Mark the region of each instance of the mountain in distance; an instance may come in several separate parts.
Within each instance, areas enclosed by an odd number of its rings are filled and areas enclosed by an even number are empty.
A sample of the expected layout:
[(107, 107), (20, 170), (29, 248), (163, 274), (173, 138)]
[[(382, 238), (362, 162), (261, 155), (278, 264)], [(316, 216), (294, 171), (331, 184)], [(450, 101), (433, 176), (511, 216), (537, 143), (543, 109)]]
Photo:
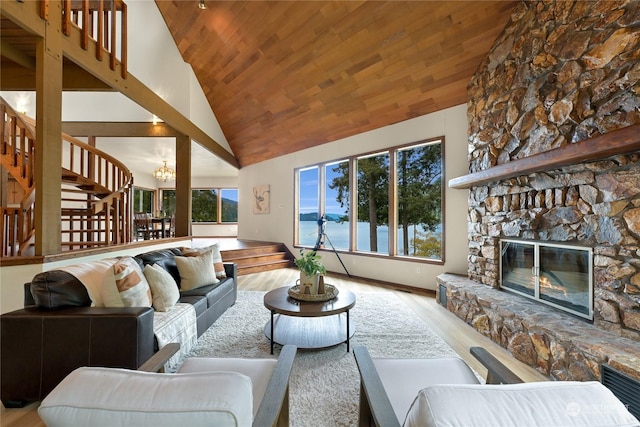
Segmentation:
[[(317, 221), (319, 217), (317, 212), (312, 212), (314, 213), (308, 213), (300, 214), (299, 216), (299, 220), (302, 221)], [(338, 214), (325, 214), (325, 217), (327, 221), (341, 222), (342, 216)]]

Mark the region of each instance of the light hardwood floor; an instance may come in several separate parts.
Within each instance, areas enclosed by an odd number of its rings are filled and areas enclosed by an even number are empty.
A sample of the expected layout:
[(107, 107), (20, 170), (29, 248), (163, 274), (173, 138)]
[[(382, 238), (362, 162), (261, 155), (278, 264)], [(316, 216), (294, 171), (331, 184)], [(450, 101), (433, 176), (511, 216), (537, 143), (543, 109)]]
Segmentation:
[[(386, 290), (394, 293), (439, 335), (474, 369), (482, 375), (486, 375), (484, 369), (469, 353), (469, 346), (483, 346), (525, 381), (536, 381), (547, 380), (544, 376), (528, 366), (516, 360), (505, 350), (473, 329), (437, 303), (432, 293), (428, 292), (411, 293), (378, 284), (372, 285), (370, 281), (363, 279), (349, 278), (345, 275), (341, 275), (329, 273), (326, 281), (340, 288), (347, 288), (355, 292), (368, 292)], [(281, 269), (260, 273), (256, 273), (238, 277), (239, 290), (250, 291), (268, 291), (289, 284), (293, 284), (298, 277), (298, 269)], [(23, 408), (15, 409), (7, 409), (3, 407), (0, 413), (0, 426), (5, 427), (40, 427), (44, 425), (37, 415), (38, 403), (33, 403)]]

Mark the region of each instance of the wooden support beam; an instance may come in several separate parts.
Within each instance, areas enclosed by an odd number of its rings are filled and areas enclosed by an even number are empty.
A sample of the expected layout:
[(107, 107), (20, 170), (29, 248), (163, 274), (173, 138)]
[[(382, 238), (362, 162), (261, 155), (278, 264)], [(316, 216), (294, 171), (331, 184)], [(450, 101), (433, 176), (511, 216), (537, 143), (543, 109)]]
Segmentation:
[(5, 40), (0, 40), (0, 49), (2, 52), (2, 56), (29, 70), (34, 71), (36, 67), (36, 63), (34, 58), (28, 55)]
[(191, 139), (187, 136), (182, 136), (176, 137), (176, 201), (175, 224), (175, 237), (185, 237), (191, 235), (191, 221), (192, 209), (191, 186)]
[[(46, 37), (38, 40), (36, 47), (36, 153), (35, 180), (36, 184), (35, 217), (35, 255), (42, 256), (61, 252), (61, 200), (60, 196), (62, 147), (61, 141), (62, 93), (62, 77), (61, 20), (53, 19), (46, 28)], [(60, 0), (51, 0), (49, 7), (53, 16), (60, 16), (62, 6)]]
[[(107, 85), (76, 65), (69, 61), (64, 61), (63, 70), (63, 91), (114, 91), (111, 87)], [(35, 58), (31, 58), (34, 64), (34, 69), (32, 70), (16, 64), (4, 63), (0, 69), (0, 90), (15, 91), (35, 91)]]
[(601, 135), (521, 159), (515, 160), (480, 171), (449, 180), (449, 188), (464, 189), (514, 177), (580, 163), (600, 160), (619, 155), (640, 151), (640, 123)]
[(88, 136), (103, 137), (173, 137), (182, 136), (182, 134), (174, 129), (166, 123), (159, 123), (155, 125), (150, 122), (63, 122), (62, 125), (63, 132), (74, 137)]

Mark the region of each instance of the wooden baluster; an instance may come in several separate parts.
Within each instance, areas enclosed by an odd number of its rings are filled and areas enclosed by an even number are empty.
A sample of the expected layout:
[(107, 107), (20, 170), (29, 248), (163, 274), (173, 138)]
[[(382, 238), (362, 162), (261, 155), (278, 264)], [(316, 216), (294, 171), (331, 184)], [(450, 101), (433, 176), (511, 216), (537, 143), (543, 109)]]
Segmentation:
[(70, 36), (71, 19), (71, 0), (64, 0), (63, 3), (63, 13), (62, 30), (64, 35), (69, 36)]
[(102, 62), (103, 56), (103, 50), (104, 28), (104, 24), (103, 20), (104, 10), (103, 0), (99, 0), (98, 12), (96, 20), (98, 28), (97, 27), (96, 42), (97, 40), (96, 47), (96, 59)]
[(34, 186), (35, 176), (35, 142), (34, 138), (29, 138), (29, 179), (28, 184), (30, 189)]
[(126, 80), (127, 74), (127, 66), (128, 44), (128, 37), (127, 10), (127, 6), (123, 1), (121, 4), (121, 77)]
[(17, 136), (17, 117), (13, 116), (11, 118), (10, 142), (10, 146), (11, 162), (12, 166), (17, 166), (16, 151), (16, 147), (15, 147)]
[(89, 32), (90, 28), (89, 23), (89, 0), (83, 0), (82, 5), (82, 17), (83, 21), (82, 26), (82, 31), (81, 46), (84, 50), (88, 50), (89, 40)]
[(40, 11), (40, 15), (41, 19), (48, 20), (49, 10), (49, 0), (41, 0), (40, 7), (41, 5)]
[(26, 130), (21, 127), (20, 134), (19, 152), (20, 160), (20, 173), (22, 178), (27, 178), (26, 171), (26, 161), (27, 163), (26, 154)]
[(8, 239), (5, 232), (5, 224), (6, 210), (5, 208), (1, 208), (0, 225), (0, 233), (2, 238), (1, 243), (2, 241), (2, 249), (0, 253), (0, 256), (4, 256), (3, 257), (7, 255), (7, 248), (8, 246), (7, 241)]
[(115, 70), (116, 66), (116, 24), (117, 20), (116, 11), (116, 0), (111, 0), (111, 25), (110, 32), (111, 36), (110, 55), (110, 66), (111, 70)]
[(7, 142), (6, 139), (7, 135), (5, 134), (6, 130), (6, 121), (8, 117), (7, 115), (6, 108), (4, 104), (0, 104), (0, 113), (2, 117), (2, 119), (0, 122), (0, 134), (2, 138), (1, 145), (1, 154), (6, 154), (7, 147), (6, 146)]

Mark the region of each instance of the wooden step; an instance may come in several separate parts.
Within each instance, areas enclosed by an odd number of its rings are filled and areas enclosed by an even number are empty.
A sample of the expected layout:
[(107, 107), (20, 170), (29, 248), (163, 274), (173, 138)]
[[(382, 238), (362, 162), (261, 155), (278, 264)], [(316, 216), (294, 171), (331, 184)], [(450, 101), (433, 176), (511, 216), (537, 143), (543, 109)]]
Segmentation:
[(283, 243), (266, 242), (244, 241), (239, 240), (231, 247), (221, 247), (220, 251), (224, 262), (235, 262), (238, 266), (238, 274), (240, 275), (289, 267), (293, 265), (293, 257), (286, 247)]
[(274, 262), (244, 266), (242, 267), (238, 266), (238, 276), (242, 275), (273, 270), (287, 268), (292, 266), (294, 262), (285, 260), (280, 262)]

